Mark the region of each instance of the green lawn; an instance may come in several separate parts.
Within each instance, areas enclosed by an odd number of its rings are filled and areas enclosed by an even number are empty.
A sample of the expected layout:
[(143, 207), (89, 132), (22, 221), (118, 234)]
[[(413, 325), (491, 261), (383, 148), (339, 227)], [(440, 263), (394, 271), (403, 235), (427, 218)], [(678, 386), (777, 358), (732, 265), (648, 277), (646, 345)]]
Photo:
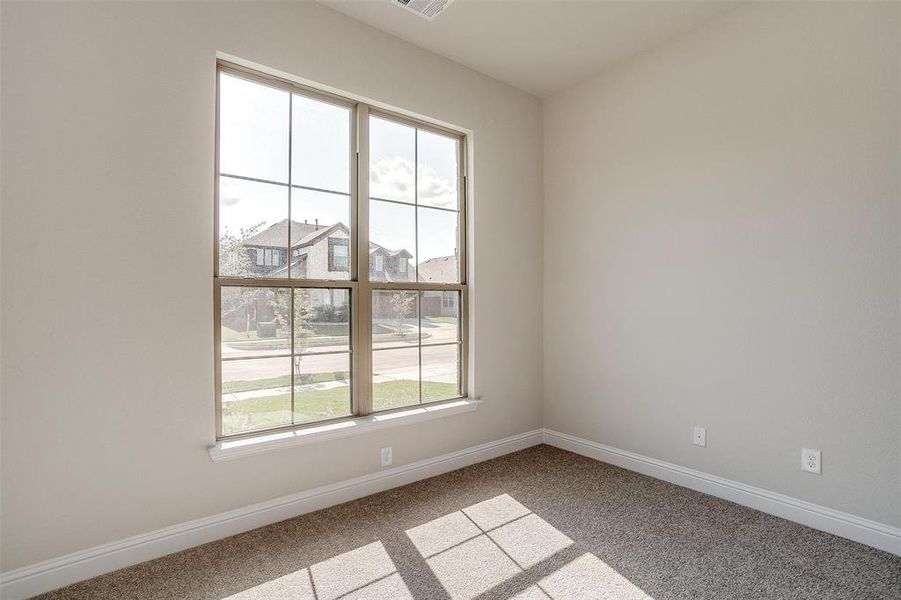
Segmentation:
[[(274, 394), (273, 395), (225, 403), (223, 407), (223, 429), (226, 434), (291, 424), (291, 394)], [(350, 415), (349, 387), (341, 387), (298, 393), (295, 399), (295, 423), (302, 423)], [(375, 410), (383, 410), (416, 404), (419, 388), (418, 382), (413, 380), (400, 380), (374, 384), (374, 402)], [(459, 393), (456, 384), (436, 382), (423, 382), (422, 389), (424, 402), (456, 397)], [(236, 383), (258, 383), (254, 382), (231, 382)]]
[[(256, 380), (239, 380), (222, 382), (222, 394), (286, 387), (290, 387), (291, 383), (290, 379), (290, 375), (279, 376), (279, 377), (255, 379)], [(302, 379), (299, 377), (295, 380), (296, 385), (314, 383), (319, 383), (338, 380), (346, 378), (347, 372), (332, 373), (334, 372), (325, 372), (312, 374)]]

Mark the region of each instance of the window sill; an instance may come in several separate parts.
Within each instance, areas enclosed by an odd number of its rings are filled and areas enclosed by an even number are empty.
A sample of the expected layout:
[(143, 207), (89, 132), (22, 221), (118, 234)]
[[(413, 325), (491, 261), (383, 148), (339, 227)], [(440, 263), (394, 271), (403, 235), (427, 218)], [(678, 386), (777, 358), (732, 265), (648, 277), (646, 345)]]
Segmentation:
[(263, 433), (257, 436), (219, 442), (209, 448), (209, 453), (213, 461), (218, 462), (328, 440), (352, 436), (374, 431), (477, 410), (481, 400), (465, 399), (455, 400), (386, 413), (352, 418), (321, 425), (312, 425), (290, 431), (267, 434)]

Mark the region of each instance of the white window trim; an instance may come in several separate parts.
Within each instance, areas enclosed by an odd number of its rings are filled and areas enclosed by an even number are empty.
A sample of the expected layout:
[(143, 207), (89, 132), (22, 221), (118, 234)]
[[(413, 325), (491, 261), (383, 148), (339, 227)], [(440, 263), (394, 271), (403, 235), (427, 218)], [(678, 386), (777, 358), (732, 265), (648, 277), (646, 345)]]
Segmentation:
[(366, 416), (356, 417), (274, 433), (263, 432), (256, 436), (221, 441), (208, 448), (212, 461), (219, 462), (334, 439), (360, 435), (374, 431), (475, 411), (481, 403), (481, 400), (465, 398), (416, 406), (396, 411), (375, 413)]
[[(471, 344), (468, 307), (467, 231), (469, 227), (466, 215), (468, 205), (467, 162), (467, 132), (428, 122), (393, 111), (376, 107), (366, 100), (315, 89), (306, 84), (288, 80), (278, 74), (263, 72), (257, 67), (219, 58), (217, 68), (264, 84), (285, 87), (295, 93), (321, 98), (334, 103), (353, 107), (355, 123), (358, 133), (355, 139), (356, 165), (359, 172), (367, 172), (368, 156), (368, 127), (360, 127), (371, 115), (458, 139), (460, 144), (458, 191), (458, 216), (457, 245), (461, 252), (458, 261), (459, 283), (417, 282), (387, 282), (369, 279), (369, 267), (374, 261), (370, 252), (368, 224), (368, 202), (360, 202), (360, 198), (368, 198), (368, 177), (355, 177), (352, 194), (357, 206), (357, 223), (351, 231), (349, 246), (354, 248), (354, 262), (348, 259), (351, 277), (341, 281), (303, 279), (303, 284), (286, 280), (269, 281), (265, 278), (251, 278), (262, 285), (291, 288), (320, 287), (350, 289), (357, 318), (351, 324), (357, 342), (353, 347), (355, 377), (352, 384), (353, 410), (358, 415), (325, 422), (302, 423), (287, 427), (221, 437), (221, 341), (216, 327), (214, 346), (216, 363), (216, 441), (209, 449), (214, 462), (227, 457), (263, 452), (284, 447), (349, 436), (370, 431), (475, 410), (480, 401), (469, 396), (472, 385), (469, 358)], [(460, 396), (454, 398), (382, 412), (373, 412), (372, 395), (366, 389), (368, 377), (360, 378), (356, 373), (371, 374), (372, 352), (361, 351), (359, 344), (366, 345), (365, 324), (371, 321), (371, 305), (358, 299), (371, 296), (372, 290), (385, 288), (415, 292), (453, 290), (461, 294), (459, 357), (460, 373), (459, 382)], [(245, 284), (219, 275), (218, 248), (216, 243), (214, 267), (214, 310), (219, 311), (219, 286)], [(377, 254), (381, 267), (384, 272), (384, 257)], [(218, 191), (217, 187), (216, 222), (218, 227)], [(216, 172), (220, 173), (217, 155)], [(218, 145), (218, 115), (217, 111), (217, 149)]]

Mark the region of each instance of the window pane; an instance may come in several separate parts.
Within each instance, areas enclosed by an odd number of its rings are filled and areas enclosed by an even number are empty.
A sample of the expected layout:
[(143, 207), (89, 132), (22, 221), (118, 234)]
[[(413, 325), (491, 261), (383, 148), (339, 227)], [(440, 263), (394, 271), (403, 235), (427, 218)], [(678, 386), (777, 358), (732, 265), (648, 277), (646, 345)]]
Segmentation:
[(294, 188), (292, 192), (292, 224), (291, 239), (292, 249), (291, 278), (335, 280), (349, 280), (349, 270), (334, 270), (334, 263), (330, 263), (330, 240), (350, 239), (350, 196), (319, 192)]
[(350, 349), (350, 290), (329, 288), (303, 289), (294, 289), (295, 300), (294, 326), (295, 336), (295, 346), (294, 350), (296, 354), (322, 352), (346, 351)]
[(296, 423), (301, 423), (335, 418), (351, 414), (350, 377), (350, 363), (349, 354), (326, 354), (316, 355), (294, 356), (295, 380), (295, 392), (294, 415)]
[(370, 148), (370, 196), (372, 197), (411, 203), (415, 203), (415, 128), (372, 116), (370, 120), (369, 142)]
[(350, 127), (351, 113), (350, 109), (294, 94), (293, 98), (292, 115), (293, 124), (292, 141), (292, 184), (349, 193), (350, 189)]
[[(221, 345), (219, 370), (222, 435), (227, 436), (350, 416), (355, 412), (351, 374), (353, 357), (350, 272), (372, 282), (371, 348), (361, 349), (371, 353), (372, 410), (376, 412), (461, 396), (463, 292), (442, 290), (461, 280), (461, 143), (459, 139), (370, 114), (367, 124), (369, 195), (353, 199), (355, 109), (304, 95), (304, 91), (261, 78), (219, 72), (217, 276), (247, 278), (253, 286), (234, 285), (226, 279), (218, 279)], [(369, 248), (352, 247), (351, 232), (358, 202), (369, 202)], [(330, 288), (314, 280), (328, 280), (342, 288)], [(418, 285), (430, 291), (402, 289)]]
[(329, 271), (339, 272), (334, 275), (336, 278), (340, 277), (340, 271), (349, 271), (350, 261), (349, 242), (351, 241), (347, 238), (330, 237), (328, 241), (329, 245), (328, 251), (329, 253)]
[[(415, 264), (415, 207), (388, 202), (373, 200), (370, 203), (370, 281), (412, 281), (415, 276), (414, 270), (410, 265), (405, 269), (399, 264), (406, 260), (408, 265)], [(383, 256), (381, 261), (376, 261), (376, 256)]]
[(430, 208), (418, 208), (419, 214), (418, 222), (419, 230), (419, 250), (418, 257), (421, 261), (418, 266), (418, 273), (419, 281), (450, 283), (459, 282), (457, 254), (458, 213)]
[(417, 164), (417, 195), (418, 204), (453, 209), (458, 209), (458, 140), (426, 131), (418, 130)]
[(288, 172), (289, 93), (257, 83), (222, 73), (220, 79), (220, 173), (225, 173), (286, 183)]
[(459, 381), (459, 344), (438, 346), (423, 346), (422, 351), (422, 401), (427, 402), (458, 397), (460, 396)]
[(373, 348), (416, 346), (419, 342), (418, 293), (406, 291), (382, 291), (373, 291), (372, 298), (372, 340)]
[(222, 428), (225, 435), (291, 424), (291, 357), (285, 357), (250, 360), (222, 361)]
[(385, 410), (419, 403), (419, 349), (415, 347), (407, 349), (377, 350), (373, 352), (373, 411)]
[(455, 342), (460, 341), (459, 309), (460, 311), (459, 292), (453, 291), (424, 291), (421, 298), (421, 314), (422, 341), (423, 345)]
[(226, 177), (220, 177), (219, 192), (219, 275), (243, 277), (286, 277), (288, 194), (287, 187), (247, 181)]
[(240, 287), (221, 287), (221, 355), (223, 359), (239, 357), (290, 355), (290, 324), (286, 319), (287, 315), (284, 309), (290, 302), (290, 290), (282, 288)]

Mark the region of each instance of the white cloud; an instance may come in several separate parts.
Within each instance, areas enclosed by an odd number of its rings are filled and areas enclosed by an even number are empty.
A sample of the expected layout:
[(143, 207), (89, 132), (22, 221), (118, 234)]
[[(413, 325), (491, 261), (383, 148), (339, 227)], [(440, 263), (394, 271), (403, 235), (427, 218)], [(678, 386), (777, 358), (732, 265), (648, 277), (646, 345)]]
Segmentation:
[(219, 186), (219, 201), (221, 206), (226, 207), (236, 206), (241, 200), (239, 191), (231, 178), (220, 178)]
[(370, 195), (374, 197), (413, 202), (415, 169), (411, 162), (400, 156), (383, 158), (372, 164), (370, 170)]
[(456, 208), (457, 199), (456, 196), (456, 188), (454, 184), (446, 178), (439, 176), (436, 170), (426, 164), (420, 167), (418, 188), (420, 203), (426, 203), (435, 206), (450, 208)]
[[(381, 158), (370, 166), (370, 195), (374, 197), (410, 202), (414, 202), (414, 179), (416, 171), (412, 162), (400, 156)], [(440, 176), (435, 169), (428, 165), (420, 165), (418, 176), (418, 191), (420, 203), (435, 206), (450, 208), (456, 208), (456, 186), (448, 178)]]

